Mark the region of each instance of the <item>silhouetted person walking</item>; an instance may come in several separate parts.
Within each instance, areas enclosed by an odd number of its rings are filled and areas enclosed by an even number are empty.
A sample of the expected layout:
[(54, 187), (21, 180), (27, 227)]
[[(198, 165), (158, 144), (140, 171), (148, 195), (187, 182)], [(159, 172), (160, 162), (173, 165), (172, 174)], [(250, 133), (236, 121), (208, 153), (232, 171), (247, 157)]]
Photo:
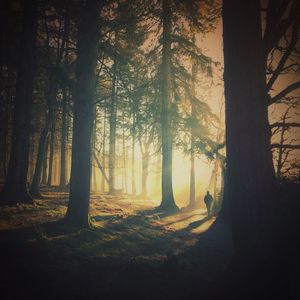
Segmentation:
[(210, 216), (211, 212), (211, 207), (213, 202), (213, 198), (210, 194), (208, 190), (204, 198), (204, 202), (205, 202), (207, 208), (208, 216)]

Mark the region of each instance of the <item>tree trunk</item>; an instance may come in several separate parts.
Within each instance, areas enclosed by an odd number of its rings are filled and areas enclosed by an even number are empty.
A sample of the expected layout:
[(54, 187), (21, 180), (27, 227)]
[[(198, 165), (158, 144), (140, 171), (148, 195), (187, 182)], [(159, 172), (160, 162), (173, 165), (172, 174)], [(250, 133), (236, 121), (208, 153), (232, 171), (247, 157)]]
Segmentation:
[(34, 196), (40, 196), (40, 186), (41, 178), (43, 163), (45, 162), (46, 158), (45, 156), (46, 152), (48, 133), (47, 125), (42, 131), (40, 137), (39, 141), (37, 157), (36, 161), (35, 170), (30, 190), (30, 194)]
[(147, 197), (147, 180), (149, 172), (149, 153), (147, 149), (143, 154), (142, 157), (142, 180), (141, 184), (142, 188), (141, 195), (143, 197)]
[[(223, 4), (224, 46), (224, 56), (225, 68), (224, 72), (226, 113), (226, 142), (227, 164), (224, 209), (229, 214), (232, 226), (234, 240), (237, 247), (243, 247), (257, 239), (259, 232), (258, 228), (264, 215), (270, 207), (271, 201), (270, 197), (275, 186), (275, 178), (269, 136), (268, 112), (265, 103), (267, 96), (265, 82), (265, 75), (260, 13), (260, 2), (256, 0), (245, 3), (237, 0), (225, 0)], [(248, 14), (240, 14), (246, 10)]]
[[(97, 115), (96, 106), (94, 106), (94, 122), (93, 126), (92, 143), (92, 151), (95, 151), (96, 149), (96, 144), (97, 126)], [(96, 168), (94, 164), (95, 160), (92, 156), (93, 165), (92, 163), (92, 177), (93, 175), (92, 181), (93, 191), (96, 192), (97, 192), (97, 183)]]
[(161, 120), (162, 142), (162, 200), (160, 206), (160, 210), (174, 210), (178, 209), (175, 203), (174, 199), (172, 181), (172, 142), (170, 125), (171, 125), (169, 108), (171, 99), (171, 51), (171, 9), (169, 0), (163, 0), (163, 39), (162, 62), (161, 98)]
[(232, 271), (235, 270), (235, 276), (232, 281), (233, 286), (252, 283), (253, 287), (263, 281), (262, 270), (270, 270), (271, 266), (269, 257), (273, 254), (273, 241), (272, 236), (276, 231), (272, 230), (272, 208), (274, 204), (273, 193), (276, 185), (271, 151), (267, 108), (266, 103), (267, 96), (265, 80), (265, 69), (263, 51), (260, 0), (249, 1), (229, 0), (223, 0), (223, 6), (224, 68), (226, 132), (226, 148), (227, 160), (226, 181), (224, 194), (223, 216), (229, 218), (231, 227), (234, 247), (234, 257), (232, 263)]
[[(196, 116), (195, 105), (194, 103), (196, 94), (195, 85), (197, 72), (196, 63), (193, 59), (192, 61), (192, 80), (191, 103), (191, 115), (193, 122), (192, 121), (192, 126), (190, 131), (191, 135), (191, 153), (190, 160), (191, 164), (190, 171), (190, 186), (189, 207), (194, 209), (195, 205), (195, 192), (196, 194), (195, 187), (195, 126)], [(193, 42), (195, 45), (195, 36), (194, 27), (193, 30)]]
[[(62, 120), (61, 137), (60, 160), (60, 180), (59, 185), (62, 190), (66, 187), (66, 148), (67, 138), (68, 126), (67, 121), (68, 107), (68, 99), (69, 95), (68, 90), (65, 86), (63, 89), (62, 116)], [(65, 67), (67, 67), (69, 62), (68, 58), (69, 50), (68, 51), (69, 45), (69, 16), (67, 10), (66, 12), (64, 22), (64, 35), (62, 44), (65, 46), (65, 49), (61, 49), (61, 56), (64, 52), (64, 63)]]
[(62, 113), (62, 122), (61, 137), (61, 141), (60, 158), (61, 156), (60, 163), (60, 185), (59, 183), (60, 188), (65, 188), (66, 184), (66, 148), (67, 128), (67, 94), (66, 89), (64, 89), (63, 94)]
[(2, 201), (11, 204), (19, 202), (29, 202), (33, 200), (28, 193), (27, 184), (27, 178), (29, 151), (29, 145), (31, 122), (31, 112), (33, 93), (33, 85), (35, 65), (35, 57), (38, 11), (37, 6), (37, 1), (33, 0), (24, 1), (23, 29), (20, 50), (21, 48), (17, 72), (16, 93), (14, 114), (12, 143), (8, 171), (4, 188), (1, 197)]
[(42, 185), (46, 185), (47, 181), (48, 161), (48, 154), (49, 138), (49, 134), (47, 134), (47, 136), (45, 144), (45, 150), (43, 158), (42, 172), (42, 176), (41, 183)]
[(96, 78), (95, 73), (99, 27), (98, 20), (101, 1), (95, 0), (86, 0), (82, 6), (81, 13), (81, 18), (79, 24), (78, 33), (76, 75), (77, 83), (74, 95), (74, 114), (73, 129), (72, 152), (71, 174), (70, 187), (70, 197), (66, 217), (66, 221), (79, 226), (89, 226), (89, 208), (91, 165), (91, 139), (93, 123), (93, 101), (95, 90), (95, 82)]
[(190, 168), (190, 189), (189, 202), (189, 206), (190, 208), (194, 208), (195, 206), (195, 158), (194, 151), (191, 151), (190, 158), (191, 167)]
[[(4, 116), (3, 119), (3, 130), (2, 135), (3, 133), (2, 142), (2, 154), (1, 178), (5, 178), (7, 174), (7, 164), (9, 149), (9, 144), (8, 142), (10, 119), (11, 104), (12, 98), (12, 88), (7, 88)], [(12, 73), (9, 69), (8, 72), (8, 84), (12, 84)]]
[(136, 185), (135, 162), (135, 150), (136, 138), (136, 134), (135, 129), (136, 131), (135, 124), (135, 112), (133, 112), (133, 122), (132, 127), (133, 125), (132, 140), (132, 153), (131, 168), (131, 172), (132, 190), (132, 195), (136, 195)]
[(34, 156), (35, 146), (34, 131), (35, 130), (31, 129), (30, 138), (30, 143), (29, 158), (29, 162), (28, 177), (28, 181), (31, 182), (32, 182), (33, 177), (34, 173)]
[[(54, 156), (55, 138), (56, 123), (55, 112), (54, 108), (53, 106), (53, 111), (51, 115), (51, 121), (50, 119), (51, 124), (50, 137), (50, 144), (49, 163), (49, 168), (47, 181), (47, 185), (49, 188), (52, 184), (53, 165)], [(55, 96), (56, 98), (56, 95)]]
[[(73, 124), (73, 114), (69, 113), (67, 113), (66, 122), (66, 165), (66, 186), (68, 187), (70, 184), (71, 158), (71, 149), (70, 145), (72, 142), (72, 129), (71, 131)], [(73, 94), (71, 93), (69, 94), (70, 100), (73, 99)]]
[(127, 162), (126, 151), (125, 134), (125, 113), (123, 112), (122, 120), (123, 124), (122, 133), (122, 148), (123, 164), (122, 185), (123, 193), (124, 191), (127, 195), (127, 167), (126, 160)]
[(109, 145), (109, 194), (114, 194), (115, 190), (115, 174), (116, 154), (116, 134), (117, 102), (117, 93), (116, 89), (117, 73), (116, 75), (117, 70), (117, 66), (116, 57), (114, 60), (113, 70), (112, 87), (111, 105), (110, 110), (110, 124)]
[(162, 163), (161, 158), (161, 154), (159, 150), (156, 156), (156, 160), (155, 181), (157, 188), (161, 182), (161, 167)]
[[(104, 105), (104, 109), (103, 126), (103, 134), (102, 151), (102, 164), (104, 172), (105, 172), (106, 162), (105, 152), (106, 150), (106, 109)], [(105, 181), (105, 177), (102, 173), (101, 190), (103, 192), (105, 192), (105, 185), (106, 179)]]

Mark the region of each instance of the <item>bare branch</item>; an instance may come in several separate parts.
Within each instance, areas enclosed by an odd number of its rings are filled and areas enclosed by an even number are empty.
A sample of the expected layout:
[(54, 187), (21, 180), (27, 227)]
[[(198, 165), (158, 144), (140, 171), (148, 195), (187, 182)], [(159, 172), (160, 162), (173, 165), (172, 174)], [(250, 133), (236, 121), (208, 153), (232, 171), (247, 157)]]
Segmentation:
[(300, 81), (292, 84), (287, 87), (279, 93), (270, 99), (269, 105), (273, 104), (280, 100), (287, 95), (297, 89), (300, 89)]
[(282, 57), (273, 73), (272, 77), (270, 79), (267, 84), (267, 90), (270, 90), (278, 77), (283, 70), (283, 69), (291, 54), (294, 49), (297, 42), (298, 36), (299, 31), (300, 19), (293, 25), (291, 40), (288, 47)]
[(273, 143), (275, 144), (271, 144), (271, 148), (275, 148), (282, 149), (282, 148), (289, 149), (300, 149), (300, 144), (295, 145), (289, 144), (285, 144)]
[(274, 122), (276, 123), (270, 124), (270, 128), (284, 127), (286, 128), (293, 127), (300, 128), (300, 123), (293, 122), (289, 123), (279, 122)]

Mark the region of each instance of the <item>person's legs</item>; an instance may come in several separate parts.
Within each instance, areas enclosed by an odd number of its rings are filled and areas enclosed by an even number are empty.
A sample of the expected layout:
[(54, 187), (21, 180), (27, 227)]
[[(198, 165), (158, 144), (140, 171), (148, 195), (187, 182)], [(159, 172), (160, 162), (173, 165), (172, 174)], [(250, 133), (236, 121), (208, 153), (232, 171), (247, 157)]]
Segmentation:
[(209, 203), (205, 202), (205, 203), (207, 210), (207, 214), (209, 217), (210, 212), (210, 208)]

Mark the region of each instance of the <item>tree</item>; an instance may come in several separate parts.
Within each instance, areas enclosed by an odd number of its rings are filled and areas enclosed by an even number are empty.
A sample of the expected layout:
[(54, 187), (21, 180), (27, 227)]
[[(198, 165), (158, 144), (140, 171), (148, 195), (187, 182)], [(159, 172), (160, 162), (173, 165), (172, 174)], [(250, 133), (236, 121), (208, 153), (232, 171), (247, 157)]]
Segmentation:
[(97, 56), (97, 49), (99, 34), (99, 13), (104, 1), (92, 0), (81, 1), (81, 13), (78, 28), (77, 58), (76, 67), (76, 76), (77, 84), (74, 96), (74, 113), (73, 130), (72, 153), (70, 188), (70, 194), (68, 207), (66, 215), (66, 221), (81, 226), (89, 226), (89, 205), (90, 187), (91, 165), (91, 139), (93, 123), (93, 102), (95, 90), (95, 83), (96, 77), (95, 72)]
[(24, 2), (23, 24), (21, 44), (21, 48), (17, 73), (16, 92), (13, 129), (13, 134), (8, 171), (4, 188), (2, 192), (2, 197), (3, 201), (12, 204), (18, 202), (30, 202), (32, 199), (27, 190), (27, 178), (31, 121), (31, 110), (33, 95), (33, 84), (35, 69), (35, 57), (38, 16), (38, 2), (35, 0), (29, 0)]
[[(245, 2), (234, 0), (224, 0), (223, 2), (224, 72), (225, 97), (226, 135), (226, 181), (224, 193), (224, 202), (222, 210), (223, 217), (228, 217), (232, 232), (234, 248), (234, 256), (231, 267), (236, 276), (233, 280), (233, 284), (248, 283), (251, 275), (256, 281), (253, 285), (261, 280), (262, 273), (260, 269), (269, 270), (272, 265), (268, 264), (274, 252), (272, 232), (274, 212), (272, 208), (276, 202), (274, 195), (276, 184), (271, 151), (267, 108), (265, 101), (267, 94), (265, 79), (264, 51), (262, 39), (260, 7), (260, 0)], [(247, 14), (240, 13), (247, 10)]]
[(117, 115), (117, 96), (118, 98), (117, 89), (117, 68), (116, 51), (118, 35), (115, 32), (115, 39), (114, 52), (113, 63), (112, 86), (111, 96), (110, 111), (110, 120), (109, 143), (109, 193), (114, 195), (115, 189), (115, 175), (116, 153), (116, 137)]
[(163, 0), (163, 10), (162, 14), (163, 26), (163, 42), (161, 82), (161, 121), (162, 153), (162, 200), (160, 205), (160, 209), (165, 210), (171, 210), (178, 209), (174, 200), (172, 180), (172, 141), (170, 127), (170, 112), (171, 90), (171, 20), (172, 16), (171, 7), (171, 2), (168, 0)]

